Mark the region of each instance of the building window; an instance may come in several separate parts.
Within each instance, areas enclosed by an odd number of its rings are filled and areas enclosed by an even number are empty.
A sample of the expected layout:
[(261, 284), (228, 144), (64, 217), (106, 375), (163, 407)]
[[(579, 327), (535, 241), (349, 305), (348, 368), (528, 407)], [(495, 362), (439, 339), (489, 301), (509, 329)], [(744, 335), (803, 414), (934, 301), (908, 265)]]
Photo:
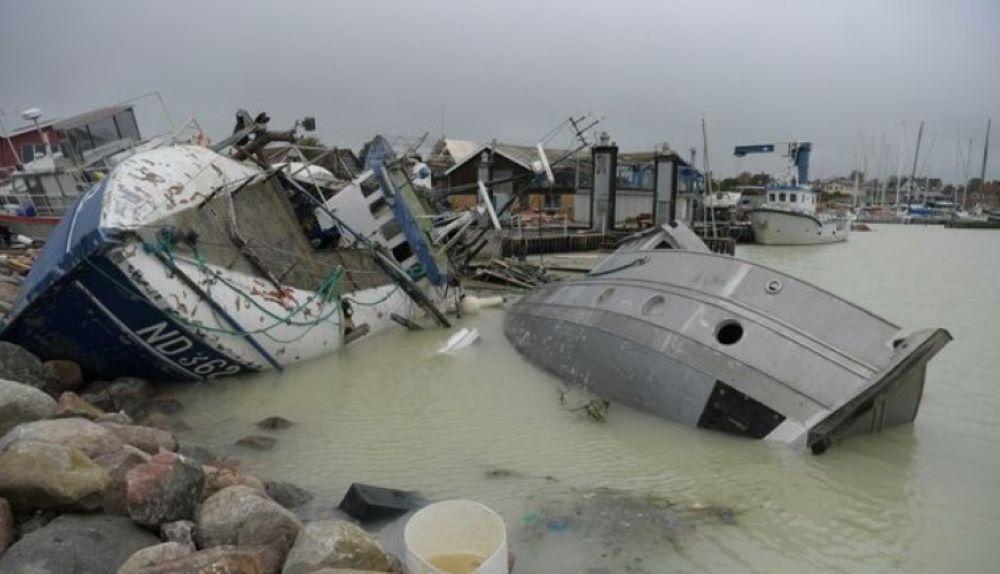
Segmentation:
[(776, 198), (774, 193), (769, 193), (769, 201), (773, 202), (776, 201)]
[(797, 201), (797, 195), (796, 193), (792, 193), (791, 195), (790, 193), (790, 200), (792, 203), (796, 203)]
[(786, 202), (787, 197), (786, 194), (787, 193), (781, 192), (779, 196), (779, 201), (782, 202)]
[(559, 194), (553, 193), (544, 193), (544, 209), (560, 209), (560, 198)]

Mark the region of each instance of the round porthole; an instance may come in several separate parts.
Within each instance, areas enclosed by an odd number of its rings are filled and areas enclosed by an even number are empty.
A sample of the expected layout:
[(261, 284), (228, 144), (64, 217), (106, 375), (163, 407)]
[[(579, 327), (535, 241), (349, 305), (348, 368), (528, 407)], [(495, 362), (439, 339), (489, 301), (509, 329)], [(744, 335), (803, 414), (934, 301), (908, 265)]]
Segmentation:
[(768, 294), (775, 294), (779, 293), (782, 289), (783, 285), (780, 280), (775, 279), (770, 281), (766, 284), (765, 289)]
[(665, 305), (665, 300), (663, 296), (659, 295), (655, 295), (647, 300), (643, 305), (641, 309), (641, 315), (646, 316), (657, 314), (662, 310)]
[(596, 302), (599, 305), (606, 301), (614, 292), (614, 288), (609, 288), (605, 290), (597, 297)]
[(723, 345), (732, 345), (740, 341), (743, 335), (743, 328), (736, 320), (726, 320), (719, 325), (716, 331), (716, 338), (719, 343)]

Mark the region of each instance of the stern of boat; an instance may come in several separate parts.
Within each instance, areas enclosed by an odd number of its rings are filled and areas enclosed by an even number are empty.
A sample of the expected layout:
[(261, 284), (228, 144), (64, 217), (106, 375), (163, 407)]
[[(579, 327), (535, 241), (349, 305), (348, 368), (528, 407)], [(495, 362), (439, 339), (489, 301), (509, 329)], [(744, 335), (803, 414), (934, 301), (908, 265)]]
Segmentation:
[(809, 429), (807, 444), (814, 453), (822, 453), (831, 445), (850, 436), (873, 433), (895, 426), (912, 422), (916, 417), (922, 397), (927, 364), (952, 338), (947, 330), (938, 328), (917, 331), (902, 339), (896, 341), (894, 354), (890, 362), (872, 378), (872, 384)]

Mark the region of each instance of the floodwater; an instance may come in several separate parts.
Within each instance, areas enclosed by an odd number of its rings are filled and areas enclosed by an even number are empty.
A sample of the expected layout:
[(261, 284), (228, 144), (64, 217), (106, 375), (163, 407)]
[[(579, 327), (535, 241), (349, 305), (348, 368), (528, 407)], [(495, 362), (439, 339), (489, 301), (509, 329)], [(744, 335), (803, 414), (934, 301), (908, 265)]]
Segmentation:
[[(176, 388), (186, 407), (179, 415), (195, 429), (181, 433), (181, 439), (242, 459), (246, 469), (258, 476), (292, 481), (315, 492), (317, 498), (300, 512), (308, 518), (327, 517), (349, 485), (355, 481), (420, 491), (430, 499), (472, 498), (494, 508), (504, 517), (517, 572), (532, 574), (703, 572), (836, 572), (997, 571), (1000, 546), (1000, 231), (881, 225), (868, 233), (855, 232), (846, 244), (793, 247), (740, 246), (737, 255), (783, 270), (845, 297), (906, 328), (946, 326), (956, 339), (930, 363), (922, 408), (914, 425), (843, 442), (820, 456), (674, 424), (613, 404), (603, 424), (560, 405), (559, 381), (522, 360), (503, 339), (501, 309), (463, 320), (461, 325), (480, 329), (483, 341), (452, 356), (434, 355), (449, 335), (436, 329), (413, 334), (399, 329), (354, 344), (335, 355), (298, 365), (285, 372)], [(232, 445), (245, 434), (268, 434), (279, 439), (272, 451), (256, 452)], [(283, 431), (260, 431), (252, 423), (268, 415), (283, 415), (299, 424)], [(379, 532), (389, 549), (400, 551), (400, 529), (397, 523)]]

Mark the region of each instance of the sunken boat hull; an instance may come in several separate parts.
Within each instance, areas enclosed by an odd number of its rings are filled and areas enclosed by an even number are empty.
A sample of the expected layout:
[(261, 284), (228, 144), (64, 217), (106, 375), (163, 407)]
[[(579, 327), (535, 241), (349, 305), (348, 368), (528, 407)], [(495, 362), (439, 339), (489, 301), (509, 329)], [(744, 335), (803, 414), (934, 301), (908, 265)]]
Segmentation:
[(840, 438), (913, 421), (919, 407), (927, 363), (951, 338), (941, 329), (918, 331), (903, 337), (896, 326), (828, 292), (767, 267), (703, 250), (683, 250), (670, 236), (684, 230), (679, 226), (632, 242), (610, 256), (585, 278), (547, 285), (525, 296), (510, 309), (505, 322), (506, 336), (527, 359), (564, 379), (605, 397), (681, 423), (822, 450)]
[(412, 279), (408, 293), (372, 257), (372, 249), (314, 249), (304, 234), (288, 190), (257, 166), (235, 160), (201, 146), (173, 145), (135, 155), (121, 163), (109, 176), (84, 195), (52, 233), (44, 251), (24, 283), (18, 299), (2, 324), (1, 338), (21, 345), (41, 357), (76, 360), (91, 378), (135, 376), (158, 380), (198, 380), (271, 369), (334, 351), (345, 344), (393, 325), (392, 314), (415, 319), (421, 311), (410, 296), (417, 281), (434, 300), (439, 290), (426, 279)]

